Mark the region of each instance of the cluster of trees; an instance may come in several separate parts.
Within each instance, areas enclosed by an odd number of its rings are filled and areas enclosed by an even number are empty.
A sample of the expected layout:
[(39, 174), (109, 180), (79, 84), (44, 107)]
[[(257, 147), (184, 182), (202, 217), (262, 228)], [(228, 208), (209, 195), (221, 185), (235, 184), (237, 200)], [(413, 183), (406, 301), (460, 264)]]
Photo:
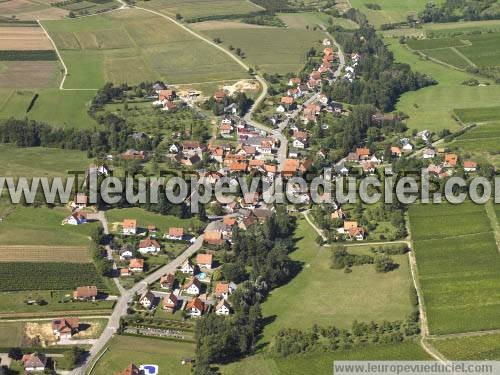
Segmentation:
[(248, 111), (253, 103), (253, 100), (247, 97), (245, 93), (241, 92), (237, 92), (231, 96), (225, 96), (221, 101), (217, 101), (213, 96), (206, 101), (202, 104), (202, 108), (207, 110), (211, 110), (217, 116), (224, 115), (224, 109), (232, 104), (236, 105), (238, 115), (241, 116), (245, 115)]
[(109, 277), (113, 277), (113, 263), (111, 260), (107, 259), (106, 252), (101, 245), (108, 240), (105, 236), (103, 230), (102, 226), (94, 226), (91, 231), (91, 238), (90, 251), (93, 262), (96, 268), (97, 272), (103, 276)]
[(369, 103), (384, 111), (392, 111), (397, 101), (402, 94), (408, 91), (413, 91), (437, 83), (430, 76), (412, 71), (409, 65), (395, 62), (393, 54), (387, 48), (372, 26), (362, 23), (359, 29), (354, 32), (336, 31), (334, 35), (337, 41), (341, 44), (343, 49), (347, 54), (354, 53), (361, 53), (361, 58), (356, 69), (357, 79), (352, 82), (345, 80), (339, 80), (332, 85), (325, 88), (325, 93), (333, 100), (355, 104), (365, 104)]
[(195, 332), (196, 346), (196, 364), (195, 373), (204, 375), (210, 372), (210, 364), (229, 362), (251, 352), (254, 348), (258, 337), (263, 327), (263, 322), (260, 305), (268, 294), (270, 290), (288, 281), (294, 272), (294, 265), (288, 256), (293, 247), (291, 236), (294, 225), (284, 209), (278, 208), (277, 212), (264, 224), (254, 224), (245, 232), (235, 229), (233, 236), (233, 245), (231, 251), (226, 253), (222, 273), (224, 279), (240, 282), (244, 280), (237, 290), (230, 298), (230, 302), (234, 310), (234, 314), (229, 318), (220, 317), (210, 313), (197, 321)]
[(354, 321), (350, 329), (340, 329), (334, 326), (325, 327), (313, 326), (310, 330), (304, 331), (296, 329), (283, 329), (273, 338), (272, 347), (273, 352), (280, 356), (285, 357), (296, 354), (309, 352), (314, 350), (335, 351), (342, 351), (370, 344), (379, 344), (396, 343), (404, 341), (417, 335), (420, 331), (418, 321), (418, 311), (409, 315), (404, 321), (395, 321), (393, 322), (385, 321), (381, 323), (369, 322), (369, 323)]
[(263, 15), (258, 15), (250, 17), (245, 17), (241, 19), (241, 21), (248, 24), (252, 24), (268, 26), (281, 27), (286, 27), (286, 24), (279, 18), (274, 15), (270, 14), (265, 14)]
[(145, 150), (153, 150), (161, 140), (156, 138), (145, 140), (135, 141), (132, 136), (134, 129), (126, 123), (125, 119), (110, 113), (102, 113), (95, 118), (99, 126), (94, 129), (81, 129), (69, 127), (61, 128), (52, 126), (45, 123), (26, 119), (8, 119), (0, 122), (0, 143), (12, 143), (19, 147), (36, 147), (40, 146), (87, 151), (88, 157), (94, 157), (111, 151), (122, 152), (131, 148), (137, 148)]
[(350, 267), (367, 264), (375, 264), (375, 270), (380, 273), (384, 273), (389, 272), (399, 267), (387, 253), (377, 253), (375, 256), (350, 254), (347, 250), (347, 246), (338, 246), (333, 249), (331, 259), (331, 267), (335, 269), (344, 269), (348, 272), (350, 272)]
[(424, 9), (424, 10), (418, 14), (420, 22), (453, 22), (461, 20), (471, 21), (474, 20), (481, 20), (496, 19), (500, 18), (500, 11), (495, 0), (484, 0), (480, 1), (474, 0), (446, 0), (444, 3), (439, 5), (433, 2), (429, 2)]

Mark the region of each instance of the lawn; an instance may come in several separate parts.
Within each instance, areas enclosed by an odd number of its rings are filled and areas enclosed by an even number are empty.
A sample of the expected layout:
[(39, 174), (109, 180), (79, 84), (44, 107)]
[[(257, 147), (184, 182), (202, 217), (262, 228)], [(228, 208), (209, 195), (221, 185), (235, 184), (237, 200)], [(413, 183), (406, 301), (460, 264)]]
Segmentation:
[(275, 73), (285, 74), (289, 72), (297, 73), (301, 70), (306, 62), (306, 52), (312, 47), (321, 48), (319, 41), (325, 37), (325, 34), (319, 31), (301, 29), (273, 28), (272, 27), (264, 28), (246, 27), (243, 23), (240, 28), (236, 28), (204, 31), (210, 38), (220, 38), (224, 47), (240, 48), (244, 55), (244, 61), (251, 66), (257, 66), (263, 72), (272, 74)]
[(409, 208), (411, 228), (421, 285), (431, 334), (453, 333), (495, 329), (500, 327), (500, 317), (497, 313), (500, 303), (500, 276), (498, 272), (500, 265), (500, 257), (490, 223), (484, 208), (467, 202), (457, 206), (447, 204), (435, 205), (414, 205)]
[(295, 13), (281, 13), (277, 15), (286, 24), (288, 28), (297, 29), (305, 29), (306, 27), (313, 28), (314, 26), (321, 25), (328, 26), (328, 19), (332, 19), (332, 25), (340, 26), (346, 29), (357, 29), (358, 25), (354, 22), (350, 20), (345, 18), (335, 17), (335, 18), (321, 12), (299, 12)]
[(181, 365), (182, 358), (193, 358), (195, 348), (193, 344), (159, 339), (150, 339), (142, 337), (116, 336), (111, 340), (106, 353), (99, 360), (90, 375), (109, 375), (125, 369), (131, 362), (138, 366), (142, 364), (154, 364), (159, 365), (159, 374), (191, 374), (191, 367), (188, 365)]
[(409, 341), (397, 344), (373, 345), (354, 349), (349, 351), (329, 353), (327, 352), (316, 352), (300, 355), (295, 355), (284, 358), (275, 358), (268, 355), (258, 354), (228, 365), (222, 366), (221, 371), (223, 375), (237, 375), (243, 373), (248, 374), (271, 375), (285, 374), (304, 375), (312, 374), (321, 375), (328, 375), (332, 374), (332, 366), (334, 361), (339, 360), (429, 360), (431, 359), (416, 342)]
[(67, 171), (83, 171), (91, 164), (92, 160), (87, 158), (86, 153), (80, 151), (41, 147), (23, 148), (7, 145), (0, 145), (0, 175), (16, 177), (24, 176), (29, 177), (54, 177), (58, 176), (63, 178), (68, 176)]
[(157, 10), (170, 16), (175, 16), (179, 14), (186, 20), (193, 20), (200, 17), (211, 16), (243, 15), (248, 13), (261, 11), (264, 9), (248, 0), (150, 0), (148, 1), (139, 1), (137, 5), (144, 7)]
[(457, 337), (445, 339), (431, 340), (430, 343), (433, 346), (449, 360), (471, 361), (494, 360), (500, 360), (500, 334), (488, 334), (466, 337)]
[[(286, 285), (274, 290), (266, 301), (262, 305), (263, 317), (276, 319), (264, 328), (264, 339), (267, 343), (280, 329), (290, 327), (302, 329), (311, 328), (315, 323), (321, 326), (332, 325), (348, 329), (353, 321), (391, 321), (403, 319), (411, 312), (409, 297), (409, 290), (411, 282), (407, 256), (395, 256), (394, 260), (401, 266), (396, 270), (386, 274), (376, 273), (373, 265), (359, 266), (352, 267), (352, 273), (346, 273), (342, 270), (334, 270), (330, 268), (331, 248), (317, 246), (315, 242), (316, 234), (305, 220), (300, 220), (296, 235), (297, 241), (297, 250), (291, 254), (291, 258), (302, 265), (302, 271)], [(351, 253), (366, 251), (366, 249), (352, 248)]]
[(148, 224), (153, 224), (157, 227), (158, 233), (163, 234), (171, 227), (182, 227), (189, 232), (195, 231), (201, 224), (198, 218), (184, 219), (169, 215), (167, 216), (162, 215), (139, 208), (124, 208), (122, 209), (117, 208), (106, 211), (107, 219), (111, 226), (111, 229), (117, 231), (121, 230), (119, 227), (124, 219), (137, 219), (137, 226), (141, 228), (146, 228)]
[(422, 130), (439, 131), (446, 128), (452, 130), (459, 130), (459, 125), (451, 116), (455, 108), (476, 108), (480, 102), (483, 107), (498, 106), (498, 98), (500, 94), (500, 86), (496, 85), (471, 87), (462, 84), (462, 82), (475, 77), (471, 75), (425, 59), (412, 52), (406, 47), (398, 43), (397, 39), (384, 39), (389, 45), (389, 49), (393, 52), (397, 61), (410, 64), (413, 70), (428, 74), (438, 81), (438, 85), (428, 87), (403, 94), (395, 108), (409, 115), (407, 122), (409, 128)]
[[(73, 302), (71, 299), (73, 290), (51, 291), (36, 290), (35, 291), (0, 292), (0, 316), (4, 317), (8, 315), (13, 316), (17, 314), (22, 314), (43, 315), (49, 312), (63, 311), (68, 314), (72, 315), (76, 312), (82, 312), (89, 311), (96, 315), (95, 311), (103, 311), (97, 314), (105, 314), (111, 311), (114, 301), (82, 302)], [(29, 305), (24, 301), (31, 300), (36, 300), (41, 298), (48, 304), (42, 305)]]
[[(35, 91), (17, 90), (7, 90), (1, 89), (0, 95), (5, 95), (5, 100), (0, 99), (0, 118), (28, 118), (34, 120), (46, 122), (51, 125), (63, 127), (89, 128), (93, 127), (97, 124), (87, 113), (87, 105), (96, 93), (90, 90), (76, 91), (62, 91), (58, 89), (43, 89)], [(39, 95), (29, 113), (26, 112), (29, 105), (36, 92)]]
[(98, 89), (107, 81), (118, 83), (126, 82), (130, 84), (161, 79), (170, 83), (178, 83), (201, 82), (214, 80), (244, 78), (246, 74), (238, 64), (212, 46), (198, 39), (166, 19), (139, 9), (130, 9), (82, 19), (59, 21), (46, 21), (44, 24), (57, 45), (68, 68), (69, 74), (65, 83), (65, 88), (85, 88)]
[(66, 208), (60, 207), (53, 208), (16, 205), (14, 210), (9, 213), (0, 224), (0, 243), (3, 245), (33, 245), (56, 246), (64, 245), (79, 246), (87, 246), (89, 243), (89, 236), (92, 226), (99, 225), (98, 223), (90, 223), (77, 226), (69, 225), (61, 225), (63, 219), (69, 215), (70, 211)]

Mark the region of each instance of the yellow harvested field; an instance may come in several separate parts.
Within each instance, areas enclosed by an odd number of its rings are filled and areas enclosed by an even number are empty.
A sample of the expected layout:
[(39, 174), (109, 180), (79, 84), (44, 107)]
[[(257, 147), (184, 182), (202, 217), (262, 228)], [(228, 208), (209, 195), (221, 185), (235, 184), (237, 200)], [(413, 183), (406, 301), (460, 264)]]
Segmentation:
[(69, 246), (35, 246), (13, 245), (11, 246), (0, 246), (0, 262), (54, 262), (77, 263), (91, 263), (91, 258), (88, 249), (85, 247)]
[(0, 72), (0, 87), (4, 88), (19, 89), (25, 89), (48, 88), (57, 87), (58, 82), (60, 79), (60, 69), (59, 62), (55, 61), (4, 61), (3, 64), (3, 68)]
[(53, 46), (47, 36), (40, 27), (0, 27), (0, 50), (52, 50)]

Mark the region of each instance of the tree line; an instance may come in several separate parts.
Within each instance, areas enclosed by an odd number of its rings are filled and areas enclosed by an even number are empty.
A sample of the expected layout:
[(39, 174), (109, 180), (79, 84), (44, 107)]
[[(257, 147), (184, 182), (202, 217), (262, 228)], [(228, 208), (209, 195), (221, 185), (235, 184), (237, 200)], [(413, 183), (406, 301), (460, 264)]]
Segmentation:
[(262, 224), (255, 223), (245, 231), (234, 228), (232, 249), (224, 254), (224, 264), (222, 271), (222, 275), (225, 280), (241, 282), (238, 288), (230, 297), (230, 302), (235, 313), (230, 317), (221, 317), (214, 314), (209, 314), (198, 320), (195, 329), (196, 351), (196, 361), (195, 374), (204, 375), (212, 373), (209, 364), (230, 362), (252, 352), (264, 325), (260, 305), (272, 289), (287, 282), (294, 274), (294, 264), (290, 259), (288, 255), (293, 248), (293, 240), (290, 238), (295, 225), (282, 207), (268, 221)]

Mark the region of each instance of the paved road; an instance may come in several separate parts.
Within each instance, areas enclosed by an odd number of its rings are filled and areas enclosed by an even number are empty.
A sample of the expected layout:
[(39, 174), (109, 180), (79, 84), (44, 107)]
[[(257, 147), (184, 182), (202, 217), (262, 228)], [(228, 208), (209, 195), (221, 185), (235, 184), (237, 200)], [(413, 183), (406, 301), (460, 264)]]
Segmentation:
[[(120, 319), (127, 314), (127, 309), (133, 298), (136, 293), (140, 294), (146, 290), (148, 285), (153, 283), (166, 273), (175, 273), (176, 269), (186, 260), (198, 251), (202, 247), (203, 241), (203, 235), (200, 235), (192, 245), (187, 248), (184, 252), (171, 262), (147, 276), (141, 281), (135, 284), (131, 289), (123, 291), (116, 304), (112, 314), (109, 318), (107, 326), (100, 337), (95, 342), (90, 351), (90, 353), (84, 364), (71, 372), (71, 375), (84, 375), (87, 367), (93, 362), (100, 351), (104, 349), (108, 342), (116, 332), (119, 327)], [(207, 226), (209, 227), (214, 224), (211, 223)]]

